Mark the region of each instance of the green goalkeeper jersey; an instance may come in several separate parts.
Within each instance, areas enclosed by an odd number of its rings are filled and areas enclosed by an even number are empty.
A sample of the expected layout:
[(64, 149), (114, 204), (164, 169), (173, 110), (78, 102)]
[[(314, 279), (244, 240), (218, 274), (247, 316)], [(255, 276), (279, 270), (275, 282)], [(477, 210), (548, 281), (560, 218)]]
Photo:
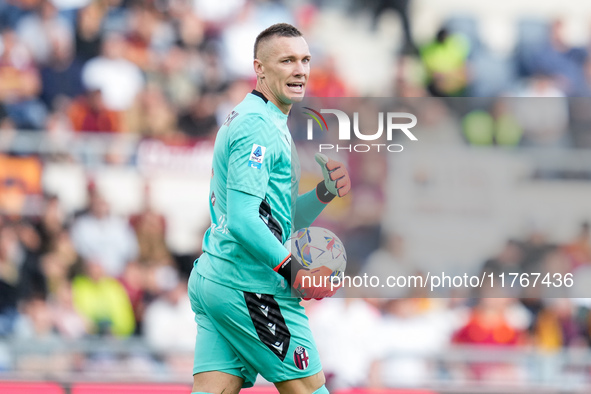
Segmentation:
[(227, 219), (227, 190), (231, 189), (259, 197), (268, 203), (273, 217), (281, 229), (281, 240), (274, 243), (260, 244), (260, 248), (276, 248), (287, 240), (292, 231), (300, 174), (300, 167), (294, 144), (287, 126), (287, 116), (257, 91), (253, 91), (230, 113), (218, 132), (215, 142), (209, 200), (211, 225), (205, 234), (203, 242), (203, 255), (198, 259), (197, 268), (199, 274), (215, 282), (244, 291), (267, 294), (289, 296), (290, 290), (281, 277), (272, 270), (280, 262), (268, 261), (261, 261), (253, 256), (228, 230), (226, 223)]

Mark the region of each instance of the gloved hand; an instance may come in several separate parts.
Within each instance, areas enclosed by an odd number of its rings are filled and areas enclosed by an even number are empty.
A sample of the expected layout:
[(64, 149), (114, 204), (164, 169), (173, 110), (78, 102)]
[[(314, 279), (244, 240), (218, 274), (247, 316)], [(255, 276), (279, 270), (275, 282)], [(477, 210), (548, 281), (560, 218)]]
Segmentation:
[(341, 286), (332, 286), (331, 278), (332, 270), (324, 265), (310, 270), (304, 269), (299, 270), (293, 283), (293, 287), (301, 296), (305, 300), (309, 300), (313, 298), (319, 300), (328, 297), (332, 297)]
[[(274, 271), (284, 277), (292, 286), (299, 296), (307, 300), (314, 298), (318, 300), (327, 297), (332, 297), (341, 286), (333, 286), (331, 279), (332, 270), (326, 266), (322, 266), (312, 269), (307, 269), (290, 253), (282, 262), (274, 268)], [(292, 282), (292, 274), (296, 275)]]
[[(347, 170), (343, 163), (330, 159), (325, 155), (320, 153), (316, 153), (315, 158), (316, 162), (321, 166), (324, 178), (324, 188), (317, 189), (317, 194), (320, 200), (324, 202), (328, 202), (333, 199), (329, 197), (337, 196), (342, 197), (348, 194), (351, 188), (351, 181)], [(334, 196), (328, 196), (326, 192), (327, 191)]]

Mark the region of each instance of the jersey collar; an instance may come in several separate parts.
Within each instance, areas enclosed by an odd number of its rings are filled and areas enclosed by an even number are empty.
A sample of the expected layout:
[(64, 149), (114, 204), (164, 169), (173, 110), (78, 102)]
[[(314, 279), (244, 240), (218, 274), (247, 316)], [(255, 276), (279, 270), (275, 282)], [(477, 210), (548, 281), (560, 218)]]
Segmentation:
[(264, 94), (259, 91), (255, 89), (253, 89), (251, 93), (252, 94), (262, 99), (268, 107), (270, 107), (273, 114), (275, 115), (284, 122), (286, 122), (288, 117), (288, 115), (283, 113), (279, 108), (265, 97)]
[(260, 97), (265, 103), (268, 103), (268, 100), (262, 93), (255, 89), (253, 89), (251, 93), (256, 96)]

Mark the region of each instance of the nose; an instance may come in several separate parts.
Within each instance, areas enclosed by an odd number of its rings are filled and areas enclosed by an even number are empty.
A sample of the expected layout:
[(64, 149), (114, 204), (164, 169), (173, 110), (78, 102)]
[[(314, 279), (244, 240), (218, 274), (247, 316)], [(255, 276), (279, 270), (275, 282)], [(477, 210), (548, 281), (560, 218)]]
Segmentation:
[(293, 74), (295, 76), (302, 76), (306, 74), (306, 67), (307, 67), (303, 62), (299, 61), (295, 63), (296, 65), (294, 69)]

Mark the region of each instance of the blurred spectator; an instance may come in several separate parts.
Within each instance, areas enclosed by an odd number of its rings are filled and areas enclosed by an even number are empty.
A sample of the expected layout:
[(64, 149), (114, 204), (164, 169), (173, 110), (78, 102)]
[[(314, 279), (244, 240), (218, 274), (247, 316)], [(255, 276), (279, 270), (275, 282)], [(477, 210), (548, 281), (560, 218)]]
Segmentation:
[(482, 272), (493, 273), (495, 277), (500, 274), (521, 273), (522, 267), (523, 254), (519, 243), (513, 240), (508, 240), (501, 251), (495, 256), (487, 260), (482, 267)]
[(570, 143), (570, 137), (568, 133), (569, 123), (569, 103), (563, 91), (558, 88), (556, 79), (546, 74), (536, 74), (530, 78), (522, 88), (516, 92), (519, 97), (531, 97), (535, 99), (513, 101), (513, 111), (523, 129), (523, 138), (522, 145), (532, 147), (567, 147)]
[(68, 21), (59, 14), (51, 0), (41, 0), (37, 6), (34, 13), (28, 15), (21, 19), (17, 27), (17, 34), (30, 51), (36, 63), (40, 65), (47, 64), (52, 56), (52, 50), (57, 46), (72, 46), (74, 38), (72, 28)]
[(164, 15), (155, 7), (145, 2), (137, 2), (130, 7), (129, 13), (126, 19), (127, 27), (127, 32), (125, 36), (126, 44), (125, 58), (138, 66), (145, 71), (152, 69), (156, 60), (154, 53), (170, 46), (174, 40), (174, 32), (171, 26), (163, 21)]
[(27, 49), (13, 30), (4, 30), (0, 36), (0, 100), (17, 128), (26, 129), (39, 129), (43, 127), (47, 112), (43, 104), (38, 101), (37, 97), (41, 90), (41, 82), (38, 71)]
[(41, 240), (41, 252), (45, 253), (51, 249), (56, 243), (66, 223), (66, 218), (58, 197), (53, 195), (44, 195), (44, 206), (39, 219), (35, 226)]
[(560, 19), (555, 19), (551, 24), (548, 40), (535, 55), (532, 63), (535, 65), (533, 72), (551, 76), (556, 79), (559, 89), (563, 91), (570, 96), (578, 96), (588, 92), (583, 68), (587, 55), (582, 48), (573, 48), (568, 45), (564, 37), (564, 21)]
[(16, 338), (30, 340), (43, 340), (58, 341), (59, 337), (54, 330), (54, 319), (47, 301), (41, 297), (33, 297), (27, 299), (22, 302), (19, 308), (19, 317), (16, 323), (15, 330)]
[(105, 105), (107, 109), (115, 111), (123, 111), (130, 108), (137, 95), (144, 86), (144, 78), (140, 69), (134, 64), (125, 59), (125, 54), (127, 50), (127, 45), (122, 36), (112, 33), (104, 38), (101, 55), (86, 62), (82, 70), (82, 81), (85, 87), (89, 90), (99, 90), (102, 92)]
[(551, 298), (543, 301), (543, 308), (538, 312), (532, 325), (533, 336), (534, 344), (540, 349), (553, 352), (558, 351), (563, 347), (587, 345), (583, 337), (581, 327), (578, 326), (577, 322), (575, 306), (570, 299), (558, 298)]
[(214, 136), (219, 126), (218, 125), (215, 112), (219, 96), (214, 93), (204, 93), (201, 97), (197, 98), (187, 111), (179, 115), (178, 124), (179, 130), (188, 137), (197, 138), (205, 138)]
[(10, 215), (13, 217), (19, 217), (24, 214), (23, 210), (29, 197), (39, 196), (41, 192), (42, 161), (37, 157), (25, 155), (18, 156), (0, 154), (0, 212)]
[(19, 278), (18, 287), (19, 299), (25, 299), (39, 297), (46, 298), (48, 291), (47, 280), (41, 267), (42, 259), (46, 256), (40, 254), (41, 240), (38, 234), (32, 226), (26, 222), (22, 222), (15, 226), (17, 230), (18, 235), (23, 254), (23, 258), (19, 268)]
[(16, 232), (13, 226), (7, 223), (5, 218), (0, 215), (0, 335), (6, 335), (12, 332), (13, 327), (17, 314), (17, 300), (18, 296), (17, 287), (19, 278), (18, 275), (19, 267), (22, 263), (23, 259), (23, 251), (18, 239)]
[[(258, 12), (263, 3), (251, 2), (247, 2), (243, 0), (230, 0), (233, 2), (241, 3), (239, 7), (234, 8), (229, 12), (236, 13), (235, 18), (232, 23), (227, 25), (220, 32), (220, 41), (221, 47), (219, 58), (224, 70), (228, 73), (228, 78), (237, 79), (252, 78), (253, 43), (259, 32), (274, 23), (281, 22), (292, 23), (289, 13), (280, 17), (270, 21), (268, 20), (269, 15), (264, 15)], [(198, 0), (200, 4), (208, 1), (205, 0)], [(218, 5), (217, 8), (226, 8)], [(198, 14), (205, 18), (202, 14)]]
[[(570, 260), (568, 257), (560, 247), (553, 247), (549, 252), (544, 255), (539, 268), (540, 271), (528, 271), (531, 272), (537, 272), (550, 273), (554, 279), (556, 274), (563, 277), (568, 273), (572, 272), (573, 268)], [(569, 297), (571, 294), (568, 286), (564, 286), (562, 287), (558, 286), (554, 286), (544, 290), (543, 297)], [(583, 278), (583, 271), (578, 274)]]
[(583, 222), (580, 227), (580, 231), (574, 240), (564, 246), (563, 251), (570, 260), (573, 270), (582, 265), (591, 265), (591, 234), (589, 222)]
[(76, 310), (85, 318), (92, 322), (91, 333), (101, 335), (128, 336), (134, 333), (135, 327), (134, 313), (128, 296), (124, 288), (117, 280), (106, 275), (102, 264), (87, 259), (84, 266), (85, 273), (74, 278), (72, 282), (72, 295)]
[(412, 37), (412, 31), (408, 11), (410, 0), (377, 0), (374, 6), (375, 7), (373, 11), (374, 15), (373, 26), (376, 27), (382, 14), (388, 10), (393, 10), (399, 14), (402, 26), (404, 37), (404, 42), (402, 48), (402, 53), (407, 54), (417, 54), (418, 52)]
[(3, 105), (0, 102), (0, 131), (4, 131), (6, 132), (10, 131), (16, 127), (11, 119), (8, 115)]
[(49, 41), (49, 52), (48, 57), (44, 64), (40, 69), (40, 73), (42, 84), (42, 89), (40, 97), (47, 107), (54, 110), (58, 107), (59, 103), (58, 99), (63, 96), (73, 98), (85, 92), (81, 80), (81, 73), (82, 63), (75, 59), (73, 43), (72, 39), (57, 38)]
[(467, 41), (460, 35), (452, 34), (445, 28), (441, 28), (437, 34), (435, 40), (420, 48), (420, 55), (427, 72), (428, 81), (427, 81), (429, 92), (434, 96), (438, 97), (461, 96), (463, 95), (468, 84), (467, 61), (470, 48)]
[(130, 10), (127, 20), (128, 26), (128, 30), (124, 37), (126, 43), (125, 58), (136, 65), (140, 68), (145, 71), (151, 68), (152, 64), (151, 42), (154, 31), (157, 27), (158, 23), (158, 14), (148, 4), (136, 3)]
[(148, 206), (141, 213), (130, 218), (130, 222), (135, 232), (137, 238), (139, 250), (138, 256), (138, 260), (141, 264), (149, 266), (155, 266), (168, 265), (172, 264), (172, 257), (166, 244), (166, 219), (163, 215), (156, 213), (153, 209)]
[(11, 28), (11, 29), (15, 28), (18, 23), (18, 21), (35, 9), (40, 4), (42, 0), (8, 0), (0, 2), (0, 30), (5, 27)]
[(193, 6), (193, 12), (201, 17), (209, 26), (214, 31), (224, 26), (229, 21), (233, 20), (244, 6), (246, 2), (245, 0), (227, 0), (223, 2), (213, 2), (205, 0), (192, 0), (191, 2)]
[(121, 131), (120, 116), (118, 112), (106, 108), (103, 98), (102, 90), (98, 89), (87, 91), (85, 95), (77, 97), (71, 104), (68, 113), (71, 123), (75, 131), (82, 132), (117, 132)]
[(202, 92), (220, 93), (226, 89), (229, 81), (233, 79), (242, 79), (247, 78), (241, 75), (232, 76), (228, 74), (227, 70), (228, 66), (224, 63), (228, 63), (228, 59), (224, 58), (224, 54), (220, 49), (218, 43), (209, 40), (201, 51), (200, 49), (200, 60), (198, 74), (199, 85)]
[[(457, 344), (495, 347), (499, 346), (506, 347), (525, 345), (527, 338), (525, 330), (530, 322), (530, 317), (525, 309), (512, 299), (504, 298), (482, 298), (477, 301), (469, 316), (466, 324), (453, 334), (453, 343)], [(509, 363), (500, 363), (474, 362), (469, 365), (469, 379), (484, 380), (495, 380), (500, 379), (508, 381), (519, 381), (519, 371)]]
[(175, 109), (171, 106), (158, 86), (150, 83), (142, 92), (140, 92), (133, 105), (127, 112), (125, 118), (125, 129), (139, 134), (145, 137), (169, 139), (176, 130), (176, 122), (177, 122)]
[(89, 212), (78, 217), (72, 225), (70, 233), (75, 247), (80, 256), (86, 260), (102, 266), (106, 274), (112, 277), (118, 277), (123, 271), (127, 263), (136, 259), (138, 251), (137, 240), (133, 230), (125, 220), (110, 214), (108, 204), (102, 196), (96, 194), (91, 197)]
[(165, 353), (171, 350), (179, 352), (191, 352), (194, 348), (195, 337), (197, 333), (196, 327), (194, 323), (194, 315), (191, 311), (187, 288), (186, 280), (181, 280), (177, 277), (173, 280), (168, 280), (167, 283), (162, 283), (163, 287), (163, 293), (148, 305), (145, 311), (144, 320), (144, 331), (147, 344), (157, 351)]
[(348, 88), (344, 81), (339, 75), (336, 65), (336, 59), (332, 56), (328, 56), (317, 63), (314, 64), (313, 78), (311, 78), (308, 86), (307, 87), (306, 94), (312, 97), (348, 97), (352, 96), (348, 90)]
[(146, 284), (148, 276), (148, 271), (146, 267), (136, 262), (130, 262), (125, 268), (120, 278), (120, 281), (128, 295), (133, 311), (136, 323), (135, 334), (143, 334), (143, 318), (146, 306), (152, 299), (146, 288)]
[[(379, 357), (381, 341), (377, 340), (381, 324), (381, 317), (379, 311), (363, 299), (327, 299), (315, 305), (309, 305), (309, 311), (310, 327), (314, 334), (323, 365), (323, 369), (327, 377), (327, 387), (332, 390), (349, 387), (363, 387), (369, 379), (372, 362)], [(334, 327), (340, 327), (336, 331)]]
[(73, 10), (81, 8), (87, 6), (93, 0), (51, 0), (52, 2), (60, 11)]
[(66, 96), (60, 95), (53, 102), (53, 108), (46, 121), (46, 130), (48, 134), (51, 146), (56, 149), (45, 156), (46, 161), (57, 162), (70, 162), (75, 160), (75, 153), (66, 148), (70, 142), (74, 129), (68, 113), (71, 102)]
[(14, 286), (12, 286), (0, 278), (0, 337), (5, 337), (13, 333), (14, 324), (17, 318), (17, 292)]
[(170, 5), (175, 7), (171, 11), (171, 13), (174, 17), (174, 27), (175, 29), (179, 47), (189, 51), (197, 50), (203, 44), (206, 33), (206, 27), (204, 21), (200, 18), (200, 14), (192, 12), (189, 2), (177, 2)]
[(381, 384), (387, 387), (408, 387), (419, 386), (432, 374), (431, 370), (432, 366), (428, 361), (429, 356), (442, 351), (447, 347), (458, 320), (457, 311), (443, 309), (431, 300), (423, 299), (401, 298), (402, 299), (384, 300), (383, 308), (384, 318), (380, 325), (381, 331), (376, 339), (380, 344), (382, 355), (378, 371), (380, 378)]
[(82, 63), (87, 61), (100, 55), (103, 38), (101, 29), (104, 17), (108, 9), (107, 3), (103, 1), (89, 1), (88, 5), (78, 11), (75, 26), (75, 51), (76, 59)]
[[(465, 146), (460, 134), (461, 126), (457, 115), (451, 107), (454, 101), (437, 98), (423, 99), (425, 100), (408, 101), (408, 108), (417, 118), (421, 120), (420, 128), (416, 129), (417, 137), (422, 143), (416, 148), (423, 148), (428, 149), (447, 147), (445, 148)], [(406, 138), (401, 132), (396, 136), (401, 140)]]
[(394, 73), (394, 87), (391, 89), (393, 97), (423, 97), (427, 96), (427, 92), (424, 86), (424, 83), (426, 78), (425, 73), (426, 73), (420, 59), (413, 56), (401, 56), (397, 61), (397, 66)]
[[(419, 270), (408, 257), (406, 251), (404, 238), (398, 234), (390, 234), (386, 233), (382, 235), (383, 239), (379, 248), (369, 254), (365, 264), (360, 271), (365, 273), (369, 276), (375, 276), (379, 278), (387, 278), (390, 276), (397, 276), (420, 275)], [(376, 292), (374, 296), (387, 298), (400, 297), (408, 297), (412, 295), (409, 289), (401, 287), (399, 288), (391, 288), (363, 289), (366, 291)]]
[(545, 256), (554, 250), (555, 246), (548, 242), (546, 231), (548, 230), (543, 229), (540, 223), (533, 223), (527, 238), (522, 244), (523, 258), (522, 268), (523, 272), (540, 272)]
[(499, 146), (514, 147), (518, 145), (522, 139), (523, 131), (515, 115), (511, 112), (510, 107), (513, 100), (502, 98), (495, 99), (489, 112), (484, 110), (474, 110), (465, 115), (462, 121), (462, 126), (465, 137), (470, 145), (479, 146), (490, 146), (495, 145)]
[(19, 354), (18, 368), (25, 370), (36, 371), (42, 370), (46, 373), (52, 374), (65, 371), (69, 366), (69, 355), (65, 352), (54, 352), (55, 346), (59, 346), (61, 339), (56, 329), (56, 317), (52, 312), (51, 307), (45, 299), (37, 296), (33, 296), (22, 301), (19, 306), (19, 317), (15, 325), (15, 338), (20, 340), (21, 343), (29, 346), (24, 348)]
[(473, 308), (466, 324), (462, 327), (453, 335), (453, 343), (504, 346), (522, 345), (525, 344), (526, 338), (524, 329), (528, 326), (529, 322), (526, 311), (516, 303), (514, 299), (502, 298), (485, 298), (478, 300), (477, 305)]
[(148, 84), (148, 89), (155, 91), (157, 90), (165, 96), (168, 106), (172, 105), (176, 110), (183, 110), (189, 106), (191, 102), (198, 94), (198, 87), (196, 81), (195, 70), (191, 70), (194, 60), (188, 51), (178, 46), (172, 45), (160, 60), (161, 62), (158, 68), (147, 74)]
[[(556, 97), (561, 98), (566, 97), (566, 94), (559, 86), (556, 79), (551, 75), (543, 73), (537, 73), (526, 79), (523, 80), (521, 85), (514, 93), (515, 96), (520, 97), (543, 98), (547, 98)], [(536, 102), (541, 100), (532, 100)], [(562, 100), (560, 101), (567, 102), (566, 100)], [(528, 100), (520, 100), (524, 102)]]
[(50, 310), (54, 324), (54, 328), (57, 334), (64, 339), (71, 340), (80, 339), (87, 335), (90, 331), (92, 326), (90, 321), (75, 310), (71, 284), (70, 282), (63, 282), (56, 290), (54, 295), (50, 299)]

